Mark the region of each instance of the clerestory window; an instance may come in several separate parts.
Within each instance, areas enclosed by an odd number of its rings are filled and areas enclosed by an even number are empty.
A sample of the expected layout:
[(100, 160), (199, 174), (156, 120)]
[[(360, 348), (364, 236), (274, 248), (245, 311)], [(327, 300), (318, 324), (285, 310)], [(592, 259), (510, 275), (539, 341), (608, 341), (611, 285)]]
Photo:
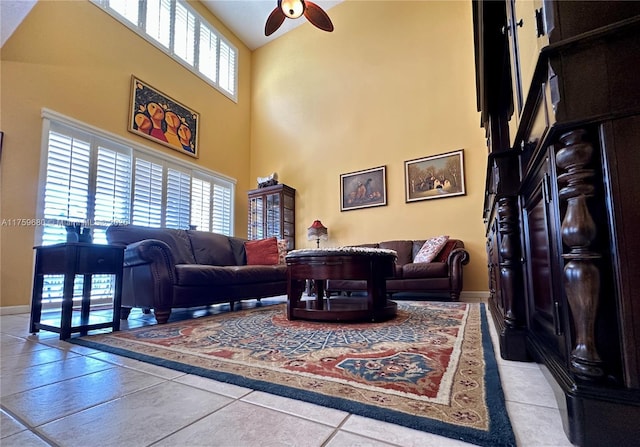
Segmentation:
[(95, 4), (194, 73), (228, 97), (237, 102), (238, 50), (184, 0), (90, 0)]

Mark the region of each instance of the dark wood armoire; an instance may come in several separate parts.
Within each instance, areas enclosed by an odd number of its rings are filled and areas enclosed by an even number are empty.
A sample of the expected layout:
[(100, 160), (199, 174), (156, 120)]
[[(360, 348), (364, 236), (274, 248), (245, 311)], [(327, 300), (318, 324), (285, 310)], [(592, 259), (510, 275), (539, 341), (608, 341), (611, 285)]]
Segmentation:
[(488, 142), (484, 219), (486, 226), (491, 311), (499, 333), (501, 354), (504, 359), (539, 362), (555, 392), (565, 431), (571, 443), (583, 446), (640, 445), (640, 225), (640, 126), (640, 1), (482, 0), (473, 2), (478, 109)]

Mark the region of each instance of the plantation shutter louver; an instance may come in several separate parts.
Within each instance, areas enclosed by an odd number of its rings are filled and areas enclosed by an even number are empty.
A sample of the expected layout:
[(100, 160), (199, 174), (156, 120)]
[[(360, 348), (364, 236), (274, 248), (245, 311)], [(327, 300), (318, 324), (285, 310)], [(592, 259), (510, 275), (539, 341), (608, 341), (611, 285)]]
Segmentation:
[(163, 166), (138, 157), (135, 162), (135, 169), (133, 203), (132, 223), (138, 225), (157, 228), (162, 226), (162, 201), (163, 179)]
[(76, 222), (84, 222), (87, 218), (88, 193), (89, 189), (90, 147), (89, 138), (80, 138), (60, 133), (52, 130), (49, 134), (47, 169), (44, 194), (45, 198), (44, 217), (50, 224), (45, 225), (42, 244), (47, 245), (59, 242), (66, 237), (65, 223)]
[(221, 40), (220, 43), (220, 58), (219, 77), (218, 82), (220, 87), (235, 95), (235, 70), (236, 60), (235, 62), (236, 52), (232, 50), (230, 46)]
[(146, 18), (145, 29), (147, 34), (167, 49), (170, 48), (171, 34), (171, 0), (147, 0), (146, 5)]
[(176, 3), (175, 9), (174, 36), (174, 53), (190, 65), (194, 66), (195, 50), (195, 17), (192, 12), (180, 3)]
[(217, 75), (217, 47), (218, 37), (207, 26), (201, 23), (200, 26), (199, 61), (199, 65), (198, 66), (200, 73), (215, 82)]
[(191, 224), (196, 226), (196, 229), (200, 231), (210, 231), (211, 229), (210, 219), (211, 209), (211, 183), (198, 178), (192, 178), (191, 197)]
[(139, 5), (137, 1), (125, 0), (107, 0), (108, 6), (118, 13), (124, 18), (133, 24), (137, 26), (139, 22)]
[(190, 222), (190, 200), (191, 176), (183, 172), (169, 168), (167, 173), (166, 214), (165, 227), (169, 228), (184, 229), (189, 228)]
[(220, 234), (231, 235), (231, 189), (216, 183), (213, 187), (213, 201), (212, 231)]
[(99, 147), (97, 156), (95, 198), (94, 217), (95, 224), (93, 237), (95, 242), (107, 244), (105, 230), (112, 223), (125, 224), (130, 221), (130, 210), (131, 190), (130, 186), (131, 172), (131, 155), (102, 147)]

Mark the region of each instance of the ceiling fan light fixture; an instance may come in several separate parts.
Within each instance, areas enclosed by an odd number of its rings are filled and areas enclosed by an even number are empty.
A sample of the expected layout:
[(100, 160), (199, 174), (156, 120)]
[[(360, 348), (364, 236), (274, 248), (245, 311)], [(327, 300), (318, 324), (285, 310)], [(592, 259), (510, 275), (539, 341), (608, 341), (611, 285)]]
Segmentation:
[(305, 4), (303, 0), (281, 0), (280, 4), (280, 8), (286, 17), (293, 19), (298, 18), (302, 16), (305, 10)]

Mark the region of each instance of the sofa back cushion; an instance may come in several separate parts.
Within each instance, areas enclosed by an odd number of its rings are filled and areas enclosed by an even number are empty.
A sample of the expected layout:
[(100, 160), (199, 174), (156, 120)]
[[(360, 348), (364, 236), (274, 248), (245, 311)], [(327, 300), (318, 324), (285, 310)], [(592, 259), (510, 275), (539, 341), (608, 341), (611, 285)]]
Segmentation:
[(237, 265), (236, 258), (234, 254), (228, 237), (224, 235), (215, 233), (191, 230), (186, 230), (190, 241), (192, 250), (197, 264), (220, 266), (224, 266)]
[(196, 262), (186, 230), (170, 229), (152, 228), (133, 225), (114, 225), (107, 228), (106, 234), (108, 242), (115, 245), (127, 245), (147, 239), (153, 239), (160, 240), (166, 243), (170, 248), (176, 264), (194, 264)]
[(379, 248), (395, 250), (397, 253), (397, 257), (396, 264), (400, 266), (411, 263), (413, 258), (412, 254), (413, 242), (409, 240), (398, 240), (394, 241), (387, 241), (379, 243)]

